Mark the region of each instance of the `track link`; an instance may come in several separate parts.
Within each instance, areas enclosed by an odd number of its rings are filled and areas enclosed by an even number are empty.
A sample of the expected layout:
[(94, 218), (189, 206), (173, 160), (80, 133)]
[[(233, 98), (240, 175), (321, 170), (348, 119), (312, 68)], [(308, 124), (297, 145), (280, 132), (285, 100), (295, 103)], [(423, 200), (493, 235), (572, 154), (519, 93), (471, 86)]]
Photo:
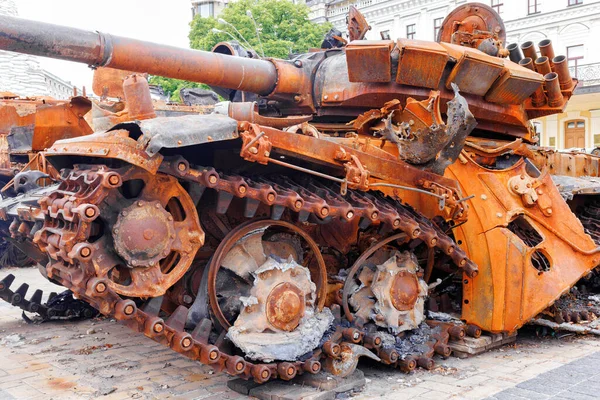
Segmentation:
[[(84, 301), (77, 300), (72, 297), (72, 293), (68, 291), (58, 294), (54, 292), (50, 293), (46, 303), (42, 303), (43, 291), (38, 288), (29, 299), (25, 298), (30, 286), (26, 283), (21, 284), (14, 292), (11, 287), (14, 282), (15, 278), (14, 274), (9, 274), (0, 281), (0, 298), (9, 303), (20, 308), (25, 312), (38, 314), (42, 321), (60, 320), (82, 318), (92, 318), (97, 316), (98, 312)], [(27, 321), (31, 321), (24, 313), (23, 318)]]

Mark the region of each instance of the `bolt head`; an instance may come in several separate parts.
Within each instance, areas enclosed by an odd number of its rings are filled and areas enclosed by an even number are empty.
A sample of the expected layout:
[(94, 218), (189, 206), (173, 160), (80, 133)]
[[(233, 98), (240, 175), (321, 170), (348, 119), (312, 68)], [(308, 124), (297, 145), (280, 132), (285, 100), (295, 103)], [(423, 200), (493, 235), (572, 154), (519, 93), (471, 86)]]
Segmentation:
[(87, 207), (85, 211), (85, 215), (90, 218), (95, 216), (96, 214), (96, 212), (94, 208), (92, 207)]
[(157, 323), (153, 325), (153, 330), (155, 333), (159, 333), (163, 332), (164, 328), (164, 327), (162, 323)]
[(106, 290), (106, 285), (104, 283), (100, 282), (95, 287), (96, 292), (101, 293), (105, 292)]
[(108, 180), (111, 185), (117, 185), (119, 182), (119, 177), (116, 175), (111, 175)]
[(217, 181), (217, 177), (214, 175), (210, 175), (212, 176), (209, 176), (208, 180), (211, 184), (215, 184)]
[(134, 307), (131, 305), (127, 305), (124, 309), (124, 313), (127, 315), (132, 315), (134, 311)]

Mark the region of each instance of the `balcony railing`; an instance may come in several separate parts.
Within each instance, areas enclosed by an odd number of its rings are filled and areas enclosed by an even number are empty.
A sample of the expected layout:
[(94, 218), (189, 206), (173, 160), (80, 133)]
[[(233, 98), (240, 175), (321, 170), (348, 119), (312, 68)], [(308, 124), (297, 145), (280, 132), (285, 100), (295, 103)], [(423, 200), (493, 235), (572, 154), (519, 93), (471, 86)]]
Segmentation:
[(595, 63), (591, 64), (579, 65), (576, 67), (571, 67), (569, 68), (571, 75), (579, 80), (579, 87), (584, 87), (589, 86), (600, 85), (600, 63)]

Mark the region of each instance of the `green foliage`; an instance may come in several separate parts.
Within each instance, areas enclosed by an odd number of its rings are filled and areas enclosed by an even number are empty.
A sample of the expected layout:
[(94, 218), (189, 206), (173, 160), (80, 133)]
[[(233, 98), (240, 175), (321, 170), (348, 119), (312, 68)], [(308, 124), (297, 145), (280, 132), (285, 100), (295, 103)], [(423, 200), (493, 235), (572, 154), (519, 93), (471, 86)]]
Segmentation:
[[(305, 52), (312, 47), (319, 47), (325, 35), (332, 27), (329, 23), (320, 25), (310, 22), (308, 18), (309, 8), (302, 4), (294, 4), (288, 0), (240, 0), (230, 3), (223, 11), (219, 17), (231, 24), (239, 31), (257, 53), (262, 54), (261, 48), (252, 19), (246, 13), (250, 10), (256, 22), (260, 32), (260, 39), (265, 56), (286, 59), (290, 53), (300, 53)], [(219, 23), (217, 18), (203, 18), (197, 16), (192, 22), (189, 36), (191, 48), (210, 51), (218, 43), (224, 41), (231, 41), (232, 37), (225, 33), (214, 33), (213, 28), (226, 31), (236, 38), (241, 45), (247, 46), (231, 26)], [(207, 85), (186, 81), (156, 76), (151, 76), (149, 80), (150, 84), (161, 86), (165, 92), (169, 92), (171, 101), (181, 102), (179, 91), (183, 88), (198, 87), (210, 89)]]
[[(332, 27), (329, 23), (320, 25), (311, 22), (308, 18), (309, 8), (304, 4), (294, 4), (288, 0), (239, 0), (228, 4), (219, 17), (235, 27), (243, 36), (257, 53), (262, 54), (261, 46), (251, 17), (247, 15), (247, 10), (251, 11), (260, 32), (260, 40), (266, 57), (287, 58), (290, 53), (300, 53), (305, 52), (312, 47), (319, 47), (325, 35)], [(245, 45), (245, 43), (231, 26), (219, 23), (215, 18), (203, 18), (198, 16), (191, 22), (190, 41), (190, 46), (197, 49), (211, 50), (213, 46), (219, 42), (233, 40), (227, 33), (216, 33), (211, 30), (214, 28), (228, 32), (237, 39), (240, 44)]]
[(156, 85), (161, 86), (166, 93), (168, 92), (170, 96), (170, 100), (176, 102), (181, 102), (179, 91), (183, 88), (193, 88), (200, 87), (209, 89), (208, 86), (198, 83), (168, 78), (157, 76), (151, 76), (149, 79), (149, 83), (152, 85)]

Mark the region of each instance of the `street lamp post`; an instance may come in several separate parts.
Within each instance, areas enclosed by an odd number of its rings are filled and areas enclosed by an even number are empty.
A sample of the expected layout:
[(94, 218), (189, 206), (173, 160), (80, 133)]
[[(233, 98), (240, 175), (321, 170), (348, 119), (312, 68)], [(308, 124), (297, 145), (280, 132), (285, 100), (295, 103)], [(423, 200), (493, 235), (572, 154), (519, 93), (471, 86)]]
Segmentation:
[[(250, 49), (252, 49), (252, 47), (247, 41), (244, 36), (240, 33), (234, 25), (221, 18), (219, 18), (218, 21), (221, 25), (222, 24), (232, 27), (240, 38), (241, 38), (248, 47)], [(264, 56), (264, 51), (263, 53), (263, 58)], [(233, 37), (231, 34), (229, 35)]]
[(255, 28), (257, 39), (258, 39), (261, 50), (262, 56), (263, 58), (265, 56), (264, 51), (264, 49), (261, 41), (260, 36), (259, 30), (256, 22), (251, 11), (252, 10), (247, 10), (246, 13), (247, 16), (250, 17), (253, 22)]

